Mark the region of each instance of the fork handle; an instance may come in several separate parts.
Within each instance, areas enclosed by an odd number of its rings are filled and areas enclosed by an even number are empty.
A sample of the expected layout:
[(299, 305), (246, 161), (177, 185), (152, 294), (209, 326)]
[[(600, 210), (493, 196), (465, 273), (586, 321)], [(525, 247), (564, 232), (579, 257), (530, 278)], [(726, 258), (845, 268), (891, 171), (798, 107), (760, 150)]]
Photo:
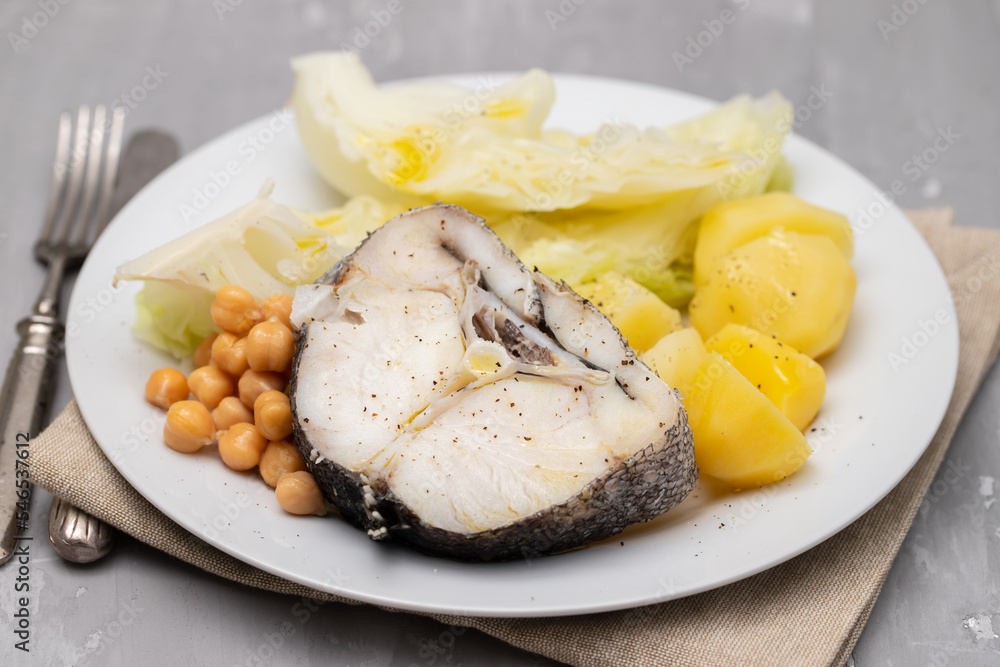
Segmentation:
[(28, 474), (17, 471), (30, 471), (30, 441), (38, 434), (52, 395), (54, 373), (64, 340), (64, 327), (56, 318), (46, 315), (34, 314), (20, 321), (16, 327), (21, 339), (9, 363), (0, 397), (0, 531), (0, 563), (6, 562), (14, 552), (17, 534), (28, 520), (28, 513), (16, 503), (30, 499)]

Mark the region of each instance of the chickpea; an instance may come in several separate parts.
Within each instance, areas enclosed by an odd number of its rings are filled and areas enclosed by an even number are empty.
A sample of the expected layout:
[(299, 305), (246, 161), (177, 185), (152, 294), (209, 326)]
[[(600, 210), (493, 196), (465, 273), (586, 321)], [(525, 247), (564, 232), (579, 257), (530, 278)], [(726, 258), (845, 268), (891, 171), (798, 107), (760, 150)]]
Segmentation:
[(247, 337), (246, 354), (250, 368), (257, 371), (271, 371), (282, 372), (287, 369), (295, 353), (294, 337), (289, 328), (277, 321), (269, 320), (253, 326)]
[(235, 389), (233, 379), (220, 369), (214, 366), (203, 366), (191, 372), (188, 378), (188, 384), (194, 396), (211, 410), (216, 408), (224, 397), (232, 395)]
[(282, 440), (292, 434), (292, 417), (289, 397), (279, 390), (268, 390), (259, 395), (254, 402), (254, 422), (261, 433), (270, 440)]
[(173, 368), (167, 367), (156, 370), (152, 373), (145, 387), (145, 397), (147, 401), (163, 409), (168, 409), (171, 405), (188, 397), (189, 391), (187, 380), (181, 372)]
[(315, 480), (309, 472), (303, 470), (284, 474), (279, 478), (275, 490), (276, 499), (283, 509), (291, 514), (304, 515), (309, 514), (324, 515), (326, 511), (325, 501)]
[(249, 291), (236, 285), (227, 285), (220, 288), (211, 307), (211, 315), (214, 322), (223, 329), (234, 334), (244, 335), (255, 325), (261, 321), (261, 314), (258, 305)]
[(218, 435), (218, 449), (221, 457), (226, 466), (233, 470), (240, 471), (250, 470), (259, 464), (263, 452), (268, 444), (267, 439), (262, 436), (254, 425), (249, 423), (238, 423)]
[(167, 413), (163, 434), (165, 443), (171, 448), (179, 452), (192, 453), (213, 442), (215, 430), (212, 417), (207, 408), (201, 402), (190, 400), (182, 400), (172, 404)]
[(254, 418), (253, 413), (235, 396), (227, 396), (221, 400), (219, 404), (212, 412), (216, 432), (228, 430), (234, 425), (241, 422), (252, 422)]
[(252, 409), (257, 398), (266, 391), (271, 390), (283, 391), (287, 383), (285, 379), (281, 374), (272, 372), (259, 372), (251, 369), (244, 372), (238, 383), (239, 398), (247, 408)]
[(199, 367), (207, 365), (211, 362), (211, 349), (218, 335), (217, 333), (212, 333), (201, 342), (196, 349), (193, 357), (195, 366)]
[(273, 441), (268, 444), (261, 458), (259, 465), (259, 471), (266, 484), (270, 487), (275, 488), (279, 480), (284, 474), (305, 470), (304, 461), (297, 447), (293, 444), (286, 441)]
[(287, 294), (277, 294), (261, 301), (260, 306), (264, 320), (274, 320), (279, 322), (290, 330), (294, 329), (293, 328), (290, 321), (290, 317), (292, 309), (293, 297)]
[(211, 358), (212, 364), (229, 374), (235, 376), (240, 376), (248, 367), (246, 355), (246, 339), (229, 332), (224, 332), (215, 339), (211, 349)]

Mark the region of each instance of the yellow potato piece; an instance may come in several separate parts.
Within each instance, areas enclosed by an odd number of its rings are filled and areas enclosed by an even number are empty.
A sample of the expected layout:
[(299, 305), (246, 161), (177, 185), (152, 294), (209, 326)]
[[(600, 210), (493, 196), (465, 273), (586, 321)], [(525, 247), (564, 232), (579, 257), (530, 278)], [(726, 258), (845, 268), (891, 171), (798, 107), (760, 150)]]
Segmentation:
[(796, 471), (812, 453), (802, 433), (759, 391), (717, 352), (709, 352), (697, 370), (684, 402), (693, 434), (696, 461), (702, 472), (725, 482), (738, 489), (757, 487), (784, 479)]
[(768, 336), (748, 327), (735, 324), (728, 324), (705, 343), (705, 349), (718, 353), (733, 365), (751, 384), (755, 386), (802, 432), (817, 414), (825, 394), (825, 374), (821, 366), (808, 357), (773, 336)]
[(788, 231), (827, 236), (834, 242), (848, 260), (853, 256), (853, 234), (848, 220), (845, 216), (830, 210), (814, 206), (788, 193), (775, 192), (754, 197), (722, 203), (713, 207), (702, 217), (694, 257), (694, 279), (696, 285), (703, 283), (715, 261), (736, 248), (754, 239), (767, 235), (774, 229), (779, 227)]
[(651, 348), (641, 355), (641, 359), (669, 386), (679, 389), (684, 394), (698, 367), (706, 355), (706, 349), (698, 332), (692, 326), (671, 333), (663, 337)]
[(664, 336), (682, 327), (680, 312), (665, 303), (653, 292), (631, 279), (616, 272), (606, 272), (593, 281), (579, 285), (576, 290), (582, 297), (590, 301), (611, 320), (636, 351), (643, 351), (651, 347)]
[(689, 308), (690, 322), (706, 340), (728, 323), (744, 324), (769, 335), (774, 334), (781, 340), (814, 359), (833, 351), (842, 341), (852, 308), (856, 287), (856, 276), (848, 260), (829, 237), (774, 230), (768, 235), (746, 243), (717, 260), (705, 282), (697, 287)]

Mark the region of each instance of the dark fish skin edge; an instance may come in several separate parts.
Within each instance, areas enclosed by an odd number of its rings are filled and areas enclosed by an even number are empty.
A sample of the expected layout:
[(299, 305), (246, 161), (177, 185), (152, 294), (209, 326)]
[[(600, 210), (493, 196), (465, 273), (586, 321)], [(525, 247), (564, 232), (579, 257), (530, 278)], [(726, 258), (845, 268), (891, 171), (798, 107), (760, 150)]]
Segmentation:
[[(561, 504), (552, 506), (499, 528), (472, 534), (463, 534), (434, 527), (421, 520), (384, 485), (376, 481), (370, 488), (376, 505), (366, 507), (363, 498), (364, 483), (360, 475), (328, 459), (315, 463), (309, 458), (313, 447), (303, 430), (296, 408), (297, 376), (301, 358), (307, 346), (308, 327), (306, 323), (296, 334), (296, 353), (292, 368), (290, 399), (293, 418), (293, 435), (307, 465), (327, 499), (353, 526), (366, 531), (386, 530), (378, 539), (393, 539), (428, 554), (466, 561), (497, 561), (536, 557), (545, 554), (562, 552), (615, 535), (631, 524), (648, 521), (664, 513), (682, 501), (698, 483), (698, 469), (695, 463), (692, 436), (683, 407), (679, 406), (677, 420), (659, 438), (590, 482), (576, 496)], [(318, 280), (316, 284), (334, 284), (339, 278), (341, 267), (353, 258), (353, 252)], [(382, 522), (373, 517), (373, 510), (381, 516)]]

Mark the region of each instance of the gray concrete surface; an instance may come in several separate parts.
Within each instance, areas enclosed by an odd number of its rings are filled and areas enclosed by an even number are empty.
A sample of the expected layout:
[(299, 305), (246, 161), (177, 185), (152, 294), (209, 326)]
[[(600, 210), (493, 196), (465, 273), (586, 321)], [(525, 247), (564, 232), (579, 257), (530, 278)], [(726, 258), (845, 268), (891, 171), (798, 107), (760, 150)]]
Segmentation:
[[(938, 129), (951, 127), (962, 137), (915, 181), (899, 201), (907, 207), (954, 205), (961, 225), (1000, 226), (1000, 126), (1000, 3), (995, 0), (731, 0), (626, 3), (597, 0), (478, 1), (402, 0), (403, 9), (362, 50), (378, 80), (447, 72), (522, 69), (530, 66), (647, 81), (722, 100), (739, 92), (761, 93), (775, 87), (800, 104), (815, 86), (831, 91), (830, 99), (799, 131), (847, 161), (884, 188), (901, 176), (910, 157), (928, 147)], [(128, 128), (161, 127), (177, 135), (187, 152), (228, 129), (273, 109), (288, 97), (292, 79), (287, 60), (298, 53), (345, 43), (388, 1), (323, 3), (316, 0), (287, 0), (260, 5), (236, 0), (129, 3), (106, 0), (5, 0), (0, 6), (0, 299), (0, 360), (5, 360), (15, 344), (13, 322), (29, 309), (43, 274), (28, 254), (45, 202), (56, 116), (82, 102), (109, 103), (141, 83), (147, 65), (169, 73), (128, 115)], [(125, 538), (107, 560), (84, 568), (67, 565), (42, 543), (47, 497), (35, 493), (31, 655), (14, 652), (9, 610), (14, 606), (13, 569), (0, 569), (0, 664), (247, 664), (264, 646), (297, 601), (231, 585)], [(852, 658), (854, 665), (1000, 665), (1000, 506), (995, 506), (994, 478), (1000, 477), (1000, 372), (993, 370), (960, 429), (943, 470), (959, 470), (921, 510)], [(447, 664), (543, 665), (550, 663), (473, 631), (457, 634), (429, 619), (326, 604), (266, 662), (278, 664), (424, 665)], [(737, 17), (695, 59), (679, 68), (673, 56), (727, 8)], [(72, 393), (64, 372), (60, 379), (56, 411)]]

